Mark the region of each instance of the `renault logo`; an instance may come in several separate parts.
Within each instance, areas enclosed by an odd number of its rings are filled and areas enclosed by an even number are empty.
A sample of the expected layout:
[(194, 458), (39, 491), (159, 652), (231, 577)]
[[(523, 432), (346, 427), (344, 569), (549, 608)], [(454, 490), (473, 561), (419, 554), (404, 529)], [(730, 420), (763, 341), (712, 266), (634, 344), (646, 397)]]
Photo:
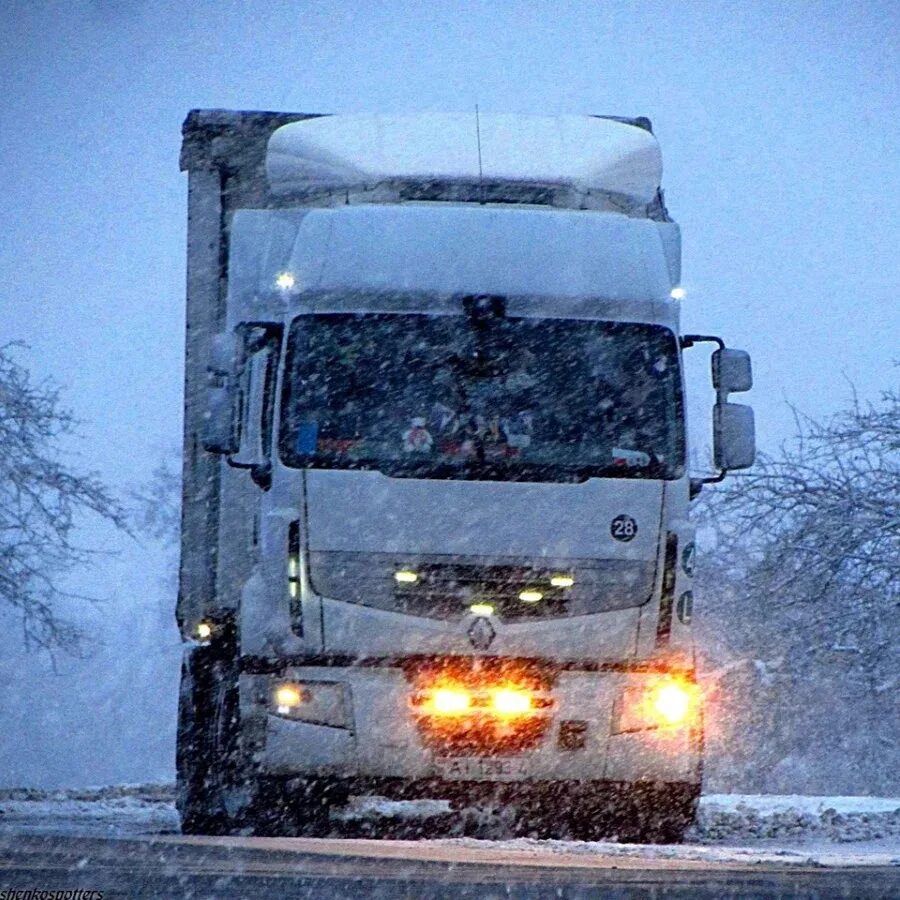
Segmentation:
[(467, 631), (470, 642), (475, 649), (480, 650), (485, 650), (489, 648), (496, 634), (495, 630), (489, 621), (485, 618), (479, 616), (472, 624)]

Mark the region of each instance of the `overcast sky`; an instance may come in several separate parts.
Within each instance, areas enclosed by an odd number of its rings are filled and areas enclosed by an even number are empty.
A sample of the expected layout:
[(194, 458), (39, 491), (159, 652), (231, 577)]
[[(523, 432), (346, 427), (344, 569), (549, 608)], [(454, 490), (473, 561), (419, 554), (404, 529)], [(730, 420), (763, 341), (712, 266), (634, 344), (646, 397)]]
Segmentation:
[(3, 337), (29, 341), (33, 368), (60, 379), (86, 425), (90, 454), (112, 480), (140, 478), (161, 448), (178, 441), (182, 375), (185, 178), (177, 169), (181, 121), (192, 106), (315, 112), (472, 110), (592, 113), (650, 116), (662, 145), (669, 208), (684, 229), (685, 330), (712, 330), (753, 352), (758, 383), (753, 395), (764, 444), (782, 436), (791, 423), (779, 404), (787, 396), (819, 415), (848, 395), (847, 378), (870, 396), (896, 376), (890, 360), (900, 354), (898, 301), (898, 135), (900, 3), (365, 3), (247, 2), (177, 3), (106, 0), (46, 3), (6, 1), (0, 13), (3, 95), (0, 133), (0, 188), (6, 219), (0, 240), (0, 297)]
[(649, 115), (662, 145), (668, 206), (684, 230), (685, 331), (713, 331), (753, 353), (757, 378), (752, 397), (762, 443), (770, 445), (790, 433), (785, 398), (820, 416), (848, 398), (850, 381), (868, 398), (897, 379), (891, 360), (900, 357), (898, 142), (900, 3), (508, 2), (141, 2), (137, 0), (5, 0), (0, 7), (0, 189), (4, 220), (0, 233), (0, 341), (23, 338), (32, 348), (21, 357), (37, 374), (57, 378), (84, 424), (82, 454), (117, 487), (145, 479), (164, 449), (179, 442), (182, 386), (185, 177), (178, 169), (181, 121), (191, 107), (329, 112), (446, 110), (548, 113)]

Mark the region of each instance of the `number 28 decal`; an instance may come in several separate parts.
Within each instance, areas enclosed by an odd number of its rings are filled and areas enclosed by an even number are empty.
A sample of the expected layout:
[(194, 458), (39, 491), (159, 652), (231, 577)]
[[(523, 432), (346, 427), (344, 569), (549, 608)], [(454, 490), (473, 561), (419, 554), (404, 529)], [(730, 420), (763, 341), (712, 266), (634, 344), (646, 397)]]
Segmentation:
[(610, 526), (610, 531), (611, 535), (615, 540), (623, 542), (629, 542), (636, 536), (638, 529), (635, 519), (627, 515), (622, 514), (613, 519)]

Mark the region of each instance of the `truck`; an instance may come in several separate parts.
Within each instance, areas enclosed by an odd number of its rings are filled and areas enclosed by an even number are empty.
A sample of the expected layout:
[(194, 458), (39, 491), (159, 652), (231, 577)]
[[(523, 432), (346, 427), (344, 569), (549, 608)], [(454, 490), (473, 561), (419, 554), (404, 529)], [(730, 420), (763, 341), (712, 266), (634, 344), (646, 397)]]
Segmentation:
[[(695, 538), (688, 508), (703, 484), (754, 462), (754, 413), (729, 397), (753, 386), (749, 356), (713, 336), (680, 334), (681, 238), (663, 200), (660, 149), (647, 118), (481, 114), (333, 115), (195, 109), (184, 122), (181, 167), (188, 172), (187, 292), (182, 539), (177, 621), (185, 642), (177, 736), (177, 803), (184, 833), (326, 834), (351, 795), (446, 799), (452, 809), (503, 808), (520, 835), (678, 841), (694, 818), (702, 780), (704, 712), (692, 635)], [(711, 341), (713, 465), (701, 477), (689, 471), (683, 353)]]

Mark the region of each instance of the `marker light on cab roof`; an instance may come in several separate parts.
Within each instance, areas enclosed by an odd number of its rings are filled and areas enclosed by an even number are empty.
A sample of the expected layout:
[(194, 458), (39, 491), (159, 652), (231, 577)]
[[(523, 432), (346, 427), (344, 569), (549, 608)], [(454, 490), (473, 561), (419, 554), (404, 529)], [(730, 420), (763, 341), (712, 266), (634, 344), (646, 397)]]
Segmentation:
[(296, 279), (293, 273), (289, 271), (282, 271), (276, 275), (274, 282), (277, 288), (284, 291), (288, 291), (294, 288), (296, 283)]
[(670, 295), (672, 299), (677, 300), (681, 300), (685, 299), (687, 291), (681, 286), (677, 286), (671, 290)]

